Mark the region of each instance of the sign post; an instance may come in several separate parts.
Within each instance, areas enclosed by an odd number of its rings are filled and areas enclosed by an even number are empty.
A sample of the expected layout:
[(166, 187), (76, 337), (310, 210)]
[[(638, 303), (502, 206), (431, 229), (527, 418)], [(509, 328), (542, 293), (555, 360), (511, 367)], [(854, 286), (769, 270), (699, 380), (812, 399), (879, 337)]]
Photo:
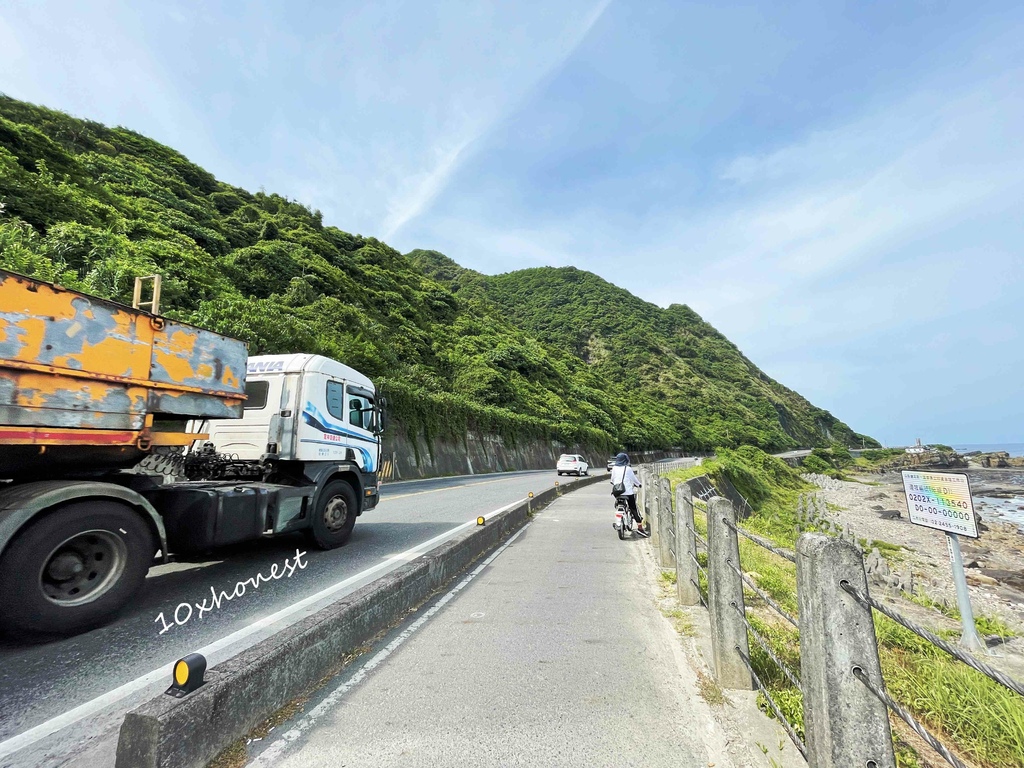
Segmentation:
[(979, 537), (968, 477), (964, 474), (955, 473), (914, 471), (902, 470), (902, 476), (910, 522), (943, 531), (946, 535), (952, 563), (952, 568), (962, 626), (961, 646), (975, 652), (987, 649), (976, 631), (959, 542), (959, 535), (975, 538)]

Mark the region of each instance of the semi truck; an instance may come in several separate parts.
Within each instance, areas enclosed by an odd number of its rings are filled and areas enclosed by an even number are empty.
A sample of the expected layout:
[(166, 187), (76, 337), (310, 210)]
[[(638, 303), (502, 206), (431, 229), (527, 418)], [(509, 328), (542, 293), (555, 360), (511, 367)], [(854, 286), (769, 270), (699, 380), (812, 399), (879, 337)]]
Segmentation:
[(157, 314), (157, 301), (131, 307), (0, 269), (0, 629), (23, 635), (75, 634), (110, 621), (139, 591), (151, 566), (266, 537), (302, 532), (319, 549), (332, 549), (347, 542), (357, 517), (379, 503), (377, 475), (386, 420), (385, 403), (368, 377), (337, 361), (314, 354), (248, 356), (246, 343)]

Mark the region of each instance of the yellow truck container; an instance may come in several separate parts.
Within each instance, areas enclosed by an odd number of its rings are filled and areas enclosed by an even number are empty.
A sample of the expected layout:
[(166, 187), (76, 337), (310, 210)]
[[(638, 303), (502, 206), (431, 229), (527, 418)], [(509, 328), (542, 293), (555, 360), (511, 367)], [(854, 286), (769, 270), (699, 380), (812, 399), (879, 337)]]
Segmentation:
[(241, 418), (244, 399), (247, 351), (243, 342), (147, 312), (0, 270), (0, 462), (27, 470), (74, 463), (82, 455), (75, 446), (105, 447), (105, 452), (88, 451), (89, 463), (103, 461), (123, 466), (137, 462), (154, 445), (189, 445), (197, 436), (184, 433), (188, 419)]

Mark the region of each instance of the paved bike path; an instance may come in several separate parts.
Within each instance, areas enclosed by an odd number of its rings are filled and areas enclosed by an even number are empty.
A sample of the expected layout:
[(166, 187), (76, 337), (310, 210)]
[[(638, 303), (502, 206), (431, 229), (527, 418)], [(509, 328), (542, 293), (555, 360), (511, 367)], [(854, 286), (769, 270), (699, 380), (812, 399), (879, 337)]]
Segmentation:
[(392, 654), (342, 695), (334, 706), (271, 761), (282, 768), (414, 766), (682, 766), (729, 765), (709, 742), (717, 742), (707, 704), (696, 695), (679, 656), (678, 641), (657, 609), (641, 556), (649, 541), (634, 537), (620, 542), (611, 525), (613, 514), (607, 488), (602, 484), (563, 496), (536, 517), (523, 533)]

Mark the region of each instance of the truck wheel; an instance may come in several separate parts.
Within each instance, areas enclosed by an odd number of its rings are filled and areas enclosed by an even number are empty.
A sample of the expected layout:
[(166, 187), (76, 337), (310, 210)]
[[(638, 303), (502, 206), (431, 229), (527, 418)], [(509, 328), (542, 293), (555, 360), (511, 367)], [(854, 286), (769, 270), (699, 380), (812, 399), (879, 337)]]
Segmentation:
[(318, 548), (326, 550), (342, 546), (348, 539), (354, 527), (358, 510), (355, 492), (348, 482), (341, 480), (335, 480), (327, 483), (317, 496), (311, 528), (307, 530), (307, 536)]
[(156, 549), (152, 534), (146, 522), (130, 508), (116, 502), (91, 500), (71, 504), (44, 516), (21, 531), (0, 559), (0, 626), (8, 630), (31, 634), (73, 634), (101, 625), (113, 617), (142, 585)]

